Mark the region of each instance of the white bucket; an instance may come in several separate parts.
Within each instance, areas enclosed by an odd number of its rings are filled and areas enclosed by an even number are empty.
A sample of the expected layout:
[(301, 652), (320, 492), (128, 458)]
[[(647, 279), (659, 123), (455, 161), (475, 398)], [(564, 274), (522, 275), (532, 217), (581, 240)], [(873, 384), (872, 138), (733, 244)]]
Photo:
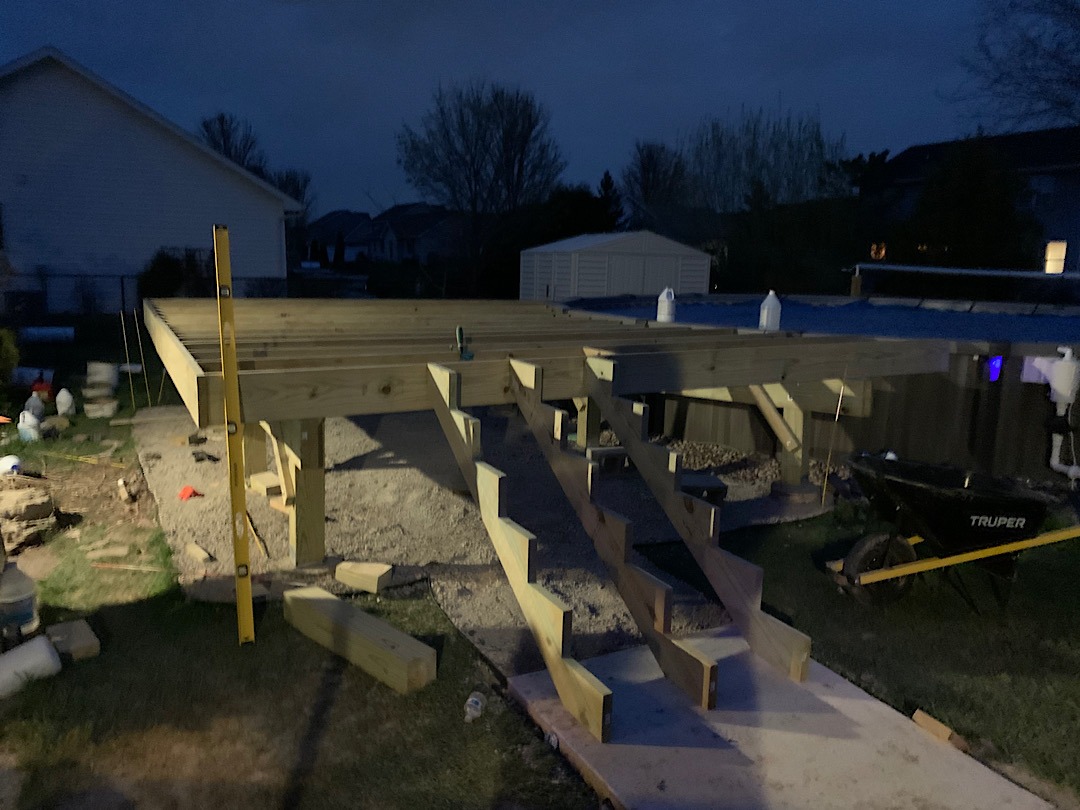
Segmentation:
[(88, 386), (106, 386), (113, 389), (117, 387), (119, 379), (119, 369), (117, 365), (108, 363), (89, 361), (87, 364), (87, 370), (86, 381)]
[(674, 291), (670, 287), (666, 287), (659, 296), (657, 302), (657, 314), (656, 321), (664, 323), (670, 323), (675, 321), (676, 304)]
[(84, 402), (84, 413), (87, 418), (110, 418), (114, 416), (118, 409), (118, 401), (115, 399), (98, 399)]
[(55, 648), (46, 636), (41, 635), (0, 655), (0, 700), (19, 691), (28, 681), (57, 675), (62, 669), (60, 658)]

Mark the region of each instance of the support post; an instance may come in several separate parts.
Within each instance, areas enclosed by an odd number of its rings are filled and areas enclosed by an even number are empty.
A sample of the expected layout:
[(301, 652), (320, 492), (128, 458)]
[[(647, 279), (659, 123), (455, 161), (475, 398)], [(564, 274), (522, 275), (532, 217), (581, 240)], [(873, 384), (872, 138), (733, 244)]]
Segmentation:
[(294, 564), (298, 566), (321, 563), (325, 557), (325, 472), (324, 419), (302, 419), (269, 424), (274, 442), (275, 455), (282, 492), (282, 503), (289, 518), (289, 541)]
[(251, 476), (268, 471), (267, 458), (266, 435), (261, 426), (257, 424), (245, 423), (243, 431), (243, 442), (245, 477), (250, 480)]
[(574, 398), (577, 414), (577, 424), (576, 445), (581, 449), (598, 446), (600, 441), (601, 423), (601, 416), (599, 407), (595, 401), (587, 397)]
[(794, 400), (789, 400), (782, 405), (783, 420), (791, 435), (797, 443), (796, 447), (790, 450), (785, 447), (780, 456), (781, 478), (784, 484), (797, 485), (804, 483), (808, 480), (809, 468), (809, 454), (805, 446), (809, 416)]

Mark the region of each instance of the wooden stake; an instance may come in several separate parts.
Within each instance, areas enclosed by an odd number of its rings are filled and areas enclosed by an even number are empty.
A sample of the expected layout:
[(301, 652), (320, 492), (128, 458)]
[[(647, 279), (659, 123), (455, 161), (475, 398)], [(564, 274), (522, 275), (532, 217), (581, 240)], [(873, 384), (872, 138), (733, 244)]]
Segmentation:
[(127, 372), (133, 412), (137, 411), (134, 391), (133, 378), (130, 368), (131, 363), (128, 344), (128, 340), (126, 330), (126, 323), (123, 311), (121, 309), (120, 316), (125, 352), (125, 361), (128, 368)]
[(135, 328), (138, 341), (140, 358), (141, 364), (147, 396), (147, 407), (152, 407), (152, 402), (148, 374), (142, 340), (137, 308), (133, 308)]

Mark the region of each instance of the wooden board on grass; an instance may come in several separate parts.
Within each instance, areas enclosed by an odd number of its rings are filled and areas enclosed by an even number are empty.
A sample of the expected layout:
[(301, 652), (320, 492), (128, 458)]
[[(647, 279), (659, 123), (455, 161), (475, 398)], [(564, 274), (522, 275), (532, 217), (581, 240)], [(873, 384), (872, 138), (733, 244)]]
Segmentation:
[(286, 620), (306, 636), (349, 661), (399, 693), (405, 694), (418, 691), (436, 678), (436, 653), (434, 649), (355, 606), (318, 587), (307, 587), (284, 592), (284, 612)]
[(338, 581), (355, 589), (371, 593), (377, 593), (390, 584), (393, 569), (391, 565), (383, 563), (361, 562), (346, 561), (339, 564), (335, 570), (335, 577)]

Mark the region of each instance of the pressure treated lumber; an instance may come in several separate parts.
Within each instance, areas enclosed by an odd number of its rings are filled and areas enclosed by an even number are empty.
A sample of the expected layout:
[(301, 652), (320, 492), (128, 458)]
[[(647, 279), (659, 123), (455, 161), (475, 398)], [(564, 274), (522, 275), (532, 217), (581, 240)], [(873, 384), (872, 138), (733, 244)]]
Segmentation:
[[(727, 386), (783, 384), (793, 391), (807, 386), (798, 406), (811, 411), (829, 399), (821, 380), (936, 371), (945, 368), (950, 344), (938, 341), (896, 341), (850, 337), (806, 337), (784, 334), (738, 333), (729, 329), (660, 325), (643, 320), (568, 311), (538, 302), (356, 301), (255, 299), (235, 301), (243, 419), (249, 422), (424, 410), (430, 408), (428, 363), (437, 363), (460, 373), (462, 407), (512, 403), (508, 358), (523, 359), (543, 367), (549, 398), (585, 398), (582, 352), (602, 355), (616, 352), (625, 360), (624, 393), (711, 391), (721, 378)], [(159, 353), (196, 423), (203, 427), (221, 421), (222, 380), (215, 354), (215, 323), (208, 302), (176, 300), (145, 301), (146, 321)], [(459, 361), (454, 335), (460, 325), (474, 361)], [(594, 419), (586, 418), (586, 436)]]
[(601, 743), (609, 738), (612, 715), (612, 692), (571, 656), (572, 612), (557, 596), (535, 581), (535, 536), (508, 517), (503, 486), (504, 473), (479, 460), (482, 454), (479, 420), (460, 410), (460, 377), (452, 371), (434, 364), (430, 367), (432, 403), (461, 470), (480, 509), (482, 520), (519, 606), (536, 641), (563, 706)]
[(303, 565), (321, 562), (325, 556), (325, 472), (324, 419), (303, 419), (264, 423), (263, 427), (269, 435), (274, 451), (280, 497), (276, 498), (271, 495), (272, 489), (265, 475), (257, 477), (254, 483), (265, 485), (271, 506), (286, 513), (289, 519), (289, 542), (294, 564)]
[(380, 563), (347, 561), (338, 564), (335, 570), (335, 579), (352, 588), (370, 593), (378, 593), (390, 584), (393, 568), (390, 564)]
[(753, 651), (798, 682), (805, 679), (809, 666), (810, 638), (764, 612), (760, 609), (763, 573), (759, 567), (718, 548), (718, 510), (711, 504), (682, 492), (680, 487), (681, 463), (679, 455), (650, 443), (647, 436), (648, 411), (646, 406), (613, 396), (612, 390), (621, 373), (619, 363), (609, 358), (589, 358), (589, 394), (600, 404), (601, 410), (660, 505), (687, 546)]
[(422, 689), (435, 679), (435, 650), (389, 624), (366, 613), (358, 607), (320, 588), (311, 587), (285, 591), (285, 620), (307, 637), (330, 650), (403, 695)]
[(568, 414), (543, 403), (542, 368), (512, 359), (515, 372), (514, 390), (519, 407), (567, 498), (597, 550), (639, 630), (666, 676), (704, 709), (715, 708), (717, 685), (717, 663), (694, 648), (692, 644), (671, 638), (671, 587), (628, 561), (632, 526), (626, 519), (591, 501), (591, 465), (584, 456), (566, 451)]

